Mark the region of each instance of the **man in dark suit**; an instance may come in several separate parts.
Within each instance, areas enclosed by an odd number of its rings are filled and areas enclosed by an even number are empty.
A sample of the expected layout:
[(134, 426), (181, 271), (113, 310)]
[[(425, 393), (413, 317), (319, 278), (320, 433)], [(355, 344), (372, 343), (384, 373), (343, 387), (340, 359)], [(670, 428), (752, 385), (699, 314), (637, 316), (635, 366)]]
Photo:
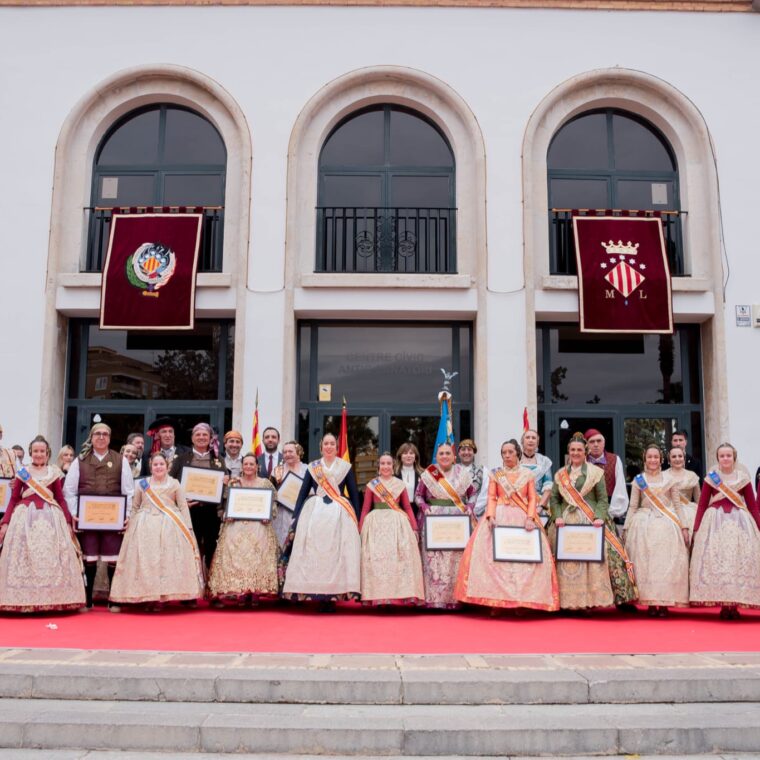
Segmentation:
[(161, 451), (167, 459), (167, 463), (170, 471), (175, 457), (191, 450), (186, 446), (176, 445), (174, 423), (169, 417), (160, 417), (155, 420), (149, 428), (147, 434), (152, 438), (152, 444), (150, 450), (145, 452), (142, 457), (141, 475), (146, 476), (150, 474), (149, 461), (150, 454), (157, 451)]
[(264, 453), (258, 457), (259, 477), (266, 478), (271, 478), (277, 465), (283, 463), (282, 454), (278, 449), (280, 438), (280, 433), (275, 427), (266, 427), (262, 434), (262, 440), (264, 447)]
[[(685, 457), (685, 469), (696, 473), (699, 477), (701, 482), (705, 474), (702, 463), (697, 459), (691, 456), (687, 453), (688, 435), (685, 430), (677, 430), (672, 433), (670, 447), (675, 448), (677, 447), (683, 449)], [(667, 456), (666, 461), (663, 465), (663, 470), (668, 469)]]

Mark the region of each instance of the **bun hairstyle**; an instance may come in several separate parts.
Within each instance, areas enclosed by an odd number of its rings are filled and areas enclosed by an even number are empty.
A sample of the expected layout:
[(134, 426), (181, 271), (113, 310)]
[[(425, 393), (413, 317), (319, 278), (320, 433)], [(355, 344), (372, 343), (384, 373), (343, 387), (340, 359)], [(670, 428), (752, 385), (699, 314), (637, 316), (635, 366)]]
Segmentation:
[(723, 442), (717, 447), (716, 452), (716, 461), (718, 458), (718, 454), (721, 449), (725, 448), (732, 449), (734, 462), (736, 462), (738, 457), (738, 452), (736, 448), (732, 444), (728, 442)]
[(642, 460), (645, 464), (646, 458), (647, 453), (651, 450), (655, 450), (658, 452), (661, 466), (664, 462), (664, 455), (662, 450), (659, 444), (652, 442), (646, 446), (643, 452)]
[(585, 448), (587, 445), (587, 441), (581, 432), (577, 432), (573, 434), (568, 442), (568, 451), (571, 444), (576, 443), (581, 443)]
[(44, 443), (46, 447), (47, 454), (48, 460), (52, 453), (51, 448), (48, 442), (45, 437), (39, 434), (30, 442), (28, 450), (30, 457), (32, 448), (35, 443)]
[(515, 448), (518, 460), (522, 457), (522, 448), (520, 444), (516, 439), (512, 438), (507, 440), (503, 442), (500, 448), (500, 451), (503, 450), (504, 446), (509, 445), (513, 446)]

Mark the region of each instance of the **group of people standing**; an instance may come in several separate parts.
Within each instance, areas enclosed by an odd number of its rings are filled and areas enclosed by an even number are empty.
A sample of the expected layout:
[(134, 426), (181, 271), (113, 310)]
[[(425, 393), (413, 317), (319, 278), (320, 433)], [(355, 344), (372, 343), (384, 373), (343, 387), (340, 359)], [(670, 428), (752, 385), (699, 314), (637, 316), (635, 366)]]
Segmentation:
[[(193, 606), (206, 597), (214, 606), (248, 606), (272, 598), (316, 602), (323, 611), (333, 610), (337, 601), (354, 599), (369, 605), (415, 605), (447, 610), (467, 604), (499, 608), (579, 611), (616, 605), (630, 611), (638, 601), (654, 616), (665, 615), (669, 607), (720, 606), (722, 618), (737, 618), (739, 607), (760, 607), (760, 517), (749, 475), (729, 443), (718, 447), (715, 465), (701, 481), (700, 465), (688, 457), (680, 431), (665, 458), (656, 444), (646, 448), (642, 471), (634, 479), (629, 502), (620, 458), (605, 449), (604, 436), (594, 428), (570, 438), (566, 464), (552, 474), (552, 462), (538, 451), (539, 435), (531, 429), (501, 445), (501, 465), (490, 470), (475, 464), (476, 444), (470, 440), (438, 445), (433, 463), (423, 469), (416, 447), (411, 442), (379, 457), (377, 474), (360, 495), (351, 463), (338, 456), (338, 442), (332, 433), (322, 436), (320, 458), (306, 465), (299, 445), (292, 440), (279, 449), (279, 433), (272, 427), (263, 431), (264, 454), (243, 454), (243, 435), (233, 430), (225, 433), (223, 454), (212, 428), (205, 422), (193, 427), (190, 447), (176, 446), (172, 421), (164, 419), (151, 426), (152, 450), (144, 451), (145, 438), (135, 433), (123, 454), (110, 449), (111, 428), (95, 423), (80, 453), (58, 466), (50, 464), (51, 448), (40, 435), (29, 445), (31, 464), (2, 475), (13, 478), (11, 498), (0, 525), (0, 611), (82, 610), (92, 607), (97, 562), (106, 564), (110, 583), (109, 606), (115, 612), (128, 603), (160, 610), (168, 601)], [(267, 520), (243, 520), (227, 518), (223, 502), (188, 500), (180, 483), (186, 467), (222, 470), (225, 495), (235, 488), (271, 489), (273, 508)], [(79, 529), (79, 497), (92, 495), (125, 497), (126, 519), (122, 530)], [(596, 525), (605, 542), (598, 560), (556, 559), (558, 532), (570, 525)], [(537, 539), (541, 550), (532, 561), (506, 561), (495, 556), (494, 533), (497, 527), (518, 528)], [(433, 518), (457, 516), (469, 525), (470, 539), (458, 548), (437, 548), (428, 535)], [(277, 490), (291, 473), (301, 482), (295, 503), (284, 503)]]

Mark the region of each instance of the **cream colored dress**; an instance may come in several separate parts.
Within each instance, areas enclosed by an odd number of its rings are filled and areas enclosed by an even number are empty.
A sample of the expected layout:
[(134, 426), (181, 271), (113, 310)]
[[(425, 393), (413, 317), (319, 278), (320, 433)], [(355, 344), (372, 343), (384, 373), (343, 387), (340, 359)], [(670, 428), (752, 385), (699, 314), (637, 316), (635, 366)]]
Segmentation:
[(697, 510), (697, 504), (700, 494), (699, 476), (693, 472), (685, 469), (678, 471), (671, 468), (664, 472), (664, 477), (671, 481), (677, 490), (677, 501), (675, 492), (673, 496), (677, 513), (683, 526), (688, 529), (690, 540), (693, 534), (693, 528)]
[(140, 481), (136, 482), (131, 514), (118, 559), (109, 600), (119, 603), (136, 603), (199, 599), (205, 595), (198, 549), (185, 496), (177, 479), (167, 476), (163, 482), (148, 478), (149, 484), (165, 506), (175, 512), (187, 529), (193, 541), (189, 541), (173, 519), (157, 508), (145, 494)]
[[(215, 599), (238, 598), (250, 595), (255, 598), (271, 598), (277, 596), (278, 588), (277, 566), (279, 551), (274, 525), (277, 507), (273, 499), (273, 520), (266, 524), (260, 521), (246, 520), (226, 520), (222, 525), (216, 550), (211, 565), (208, 584), (209, 595)], [(275, 489), (269, 479), (257, 478), (254, 487)], [(229, 482), (231, 488), (242, 484), (238, 478)]]
[(652, 502), (649, 496), (650, 492), (678, 518), (678, 514), (674, 506), (679, 500), (679, 492), (673, 481), (660, 472), (656, 475), (644, 474), (649, 487), (642, 493), (637, 481), (633, 481), (630, 504), (625, 523), (625, 547), (634, 566), (641, 603), (652, 606), (689, 606), (689, 552), (684, 540), (682, 530)]

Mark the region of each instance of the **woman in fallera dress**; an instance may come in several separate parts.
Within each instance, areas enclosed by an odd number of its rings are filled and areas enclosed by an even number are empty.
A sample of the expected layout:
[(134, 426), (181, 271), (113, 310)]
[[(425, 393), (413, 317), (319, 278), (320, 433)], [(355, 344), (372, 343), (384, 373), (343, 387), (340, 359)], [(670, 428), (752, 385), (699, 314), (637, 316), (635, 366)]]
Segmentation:
[(30, 444), (31, 465), (17, 472), (13, 481), (11, 498), (0, 526), (0, 611), (29, 612), (84, 609), (85, 605), (85, 594), (81, 556), (78, 542), (73, 533), (73, 521), (62, 492), (61, 472), (57, 466), (48, 464), (51, 452), (48, 442), (41, 436), (37, 436)]
[[(329, 433), (323, 436), (321, 443), (321, 458), (310, 463), (298, 497), (291, 526), (281, 558), (280, 574), (284, 579), (282, 594), (285, 599), (319, 601), (321, 611), (333, 611), (337, 600), (357, 599), (360, 594), (361, 539), (358, 528), (359, 496), (353, 471), (350, 463), (338, 457), (337, 438)], [(349, 495), (344, 496), (344, 487)]]
[[(303, 479), (307, 471), (307, 465), (302, 462), (303, 448), (295, 441), (287, 441), (282, 448), (283, 462), (275, 467), (273, 475), (276, 481), (278, 489), (290, 472)], [(273, 519), (274, 528), (280, 550), (284, 546), (293, 518), (293, 510), (289, 507), (278, 502), (277, 516)]]
[(186, 499), (178, 481), (168, 475), (168, 462), (164, 454), (156, 452), (149, 457), (150, 476), (136, 481), (133, 501), (111, 588), (109, 601), (114, 604), (147, 604), (152, 609), (160, 609), (167, 601), (196, 601), (204, 596), (204, 583), (202, 565)]
[(385, 452), (378, 460), (379, 475), (367, 484), (360, 521), (362, 549), (361, 562), (361, 594), (363, 603), (373, 605), (396, 604), (421, 604), (424, 600), (424, 592), (421, 561), (416, 533), (417, 523), (411, 508), (404, 482), (393, 475), (394, 460), (390, 453)]
[(678, 490), (672, 480), (662, 472), (662, 453), (658, 445), (650, 445), (644, 451), (644, 470), (633, 480), (630, 503), (625, 523), (624, 538), (625, 547), (635, 568), (640, 602), (649, 606), (649, 615), (666, 617), (668, 607), (687, 607), (689, 600), (689, 531), (681, 522), (675, 506), (679, 498)]
[(737, 463), (737, 451), (730, 443), (719, 445), (716, 453), (717, 465), (706, 475), (702, 488), (694, 526), (692, 558), (690, 572), (690, 600), (692, 604), (702, 606), (721, 606), (721, 617), (727, 619), (739, 618), (739, 607), (760, 607), (760, 513), (753, 492), (749, 473), (743, 465)]
[[(554, 562), (546, 535), (537, 516), (537, 497), (533, 470), (520, 466), (521, 448), (516, 440), (512, 439), (502, 444), (501, 451), (503, 466), (492, 470), (488, 482), (488, 494), (485, 519), (481, 520), (471, 538), (460, 564), (455, 596), (459, 601), (497, 608), (527, 608), (551, 611), (559, 610), (559, 591)], [(493, 539), (495, 526), (524, 527), (528, 531), (539, 530), (542, 547), (542, 561), (538, 563), (495, 561)]]
[(425, 521), (426, 516), (449, 515), (467, 515), (475, 523), (473, 511), (475, 492), (468, 469), (454, 462), (456, 455), (452, 443), (441, 443), (435, 452), (436, 462), (422, 472), (415, 499), (420, 509), (421, 533), (421, 551), (425, 592), (425, 606), (435, 609), (452, 609), (460, 605), (455, 596), (455, 587), (463, 550), (426, 550), (425, 545), (426, 530)]
[[(209, 595), (216, 602), (216, 606), (224, 606), (224, 602), (234, 602), (239, 606), (254, 605), (261, 599), (276, 598), (278, 591), (278, 581), (277, 566), (279, 549), (273, 523), (277, 513), (276, 502), (273, 497), (273, 519), (264, 521), (224, 519), (210, 570), (208, 585)], [(253, 452), (243, 456), (241, 477), (229, 480), (230, 493), (236, 488), (261, 488), (275, 490), (269, 478), (259, 478), (257, 458)]]
[[(553, 523), (552, 534), (556, 536), (554, 529), (566, 525), (594, 525), (601, 528), (607, 516), (608, 502), (603, 469), (586, 462), (586, 442), (582, 435), (575, 433), (568, 444), (569, 465), (559, 469), (555, 476), (549, 503)], [(614, 600), (605, 550), (603, 562), (556, 561), (561, 609), (575, 610), (613, 606)], [(580, 508), (576, 493), (581, 499), (587, 510)]]
[(665, 477), (671, 481), (675, 487), (674, 500), (675, 509), (683, 526), (688, 530), (690, 543), (691, 542), (698, 501), (700, 496), (700, 483), (699, 476), (693, 471), (685, 469), (686, 457), (684, 449), (677, 447), (672, 447), (668, 454), (669, 469), (665, 470)]

